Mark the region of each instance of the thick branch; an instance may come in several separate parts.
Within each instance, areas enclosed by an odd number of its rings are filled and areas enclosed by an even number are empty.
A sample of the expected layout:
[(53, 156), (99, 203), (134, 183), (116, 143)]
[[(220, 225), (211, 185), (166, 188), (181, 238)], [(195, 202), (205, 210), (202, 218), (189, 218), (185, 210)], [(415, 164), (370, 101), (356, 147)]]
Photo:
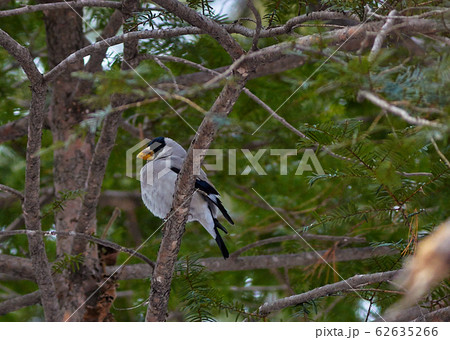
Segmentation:
[[(293, 55), (286, 52), (298, 49), (301, 51), (306, 47), (327, 40), (330, 45), (336, 45), (344, 43), (340, 48), (342, 50), (358, 50), (365, 39), (372, 32), (378, 31), (382, 27), (383, 22), (372, 22), (333, 31), (323, 35), (311, 35), (299, 38), (294, 42), (282, 43), (264, 48), (256, 52), (248, 54), (242, 62), (246, 60), (257, 67), (249, 75), (250, 79), (256, 77), (269, 74), (278, 73), (295, 68), (304, 62), (305, 58), (299, 55)], [(180, 27), (180, 28), (161, 30), (152, 30), (132, 32), (106, 39), (95, 43), (75, 52), (70, 55), (54, 68), (44, 75), (45, 81), (52, 81), (72, 63), (76, 62), (89, 55), (105, 48), (120, 44), (127, 40), (142, 39), (162, 39), (184, 35), (190, 35), (205, 34), (202, 30), (196, 27)], [(440, 26), (433, 20), (419, 19), (406, 20), (401, 27), (396, 31), (409, 34), (418, 33), (431, 34), (445, 30), (445, 28)], [(254, 36), (254, 30), (247, 29), (243, 27), (238, 30), (238, 26), (230, 25), (225, 28), (231, 33), (239, 32), (243, 29), (248, 30), (249, 36)], [(261, 37), (263, 37), (265, 31), (261, 31)], [(178, 85), (182, 83), (177, 79)], [(374, 40), (373, 36), (369, 39)]]
[[(40, 208), (39, 192), (40, 182), (40, 160), (39, 153), (41, 146), (42, 127), (46, 93), (46, 87), (43, 86), (38, 88), (36, 86), (32, 91), (32, 95), (28, 133), (28, 138), (26, 160), (26, 172), (24, 196), (23, 209), (26, 226), (28, 230), (41, 231)], [(53, 282), (43, 239), (42, 235), (28, 235), (28, 239), (30, 254), (32, 260), (37, 282), (41, 293), (41, 298), (45, 316), (47, 321), (60, 321), (59, 309), (54, 282)]]
[(356, 275), (346, 280), (331, 284), (326, 285), (301, 294), (288, 297), (271, 302), (267, 302), (258, 309), (260, 314), (267, 315), (275, 311), (300, 304), (322, 297), (331, 295), (364, 285), (372, 284), (392, 280), (393, 278), (399, 271), (390, 271), (388, 272), (384, 272), (372, 274), (360, 275)]
[(39, 290), (32, 293), (17, 297), (6, 300), (0, 303), (0, 315), (4, 315), (28, 306), (34, 305), (40, 302), (41, 298), (42, 297)]
[(40, 11), (44, 11), (62, 9), (78, 8), (89, 7), (97, 7), (116, 8), (120, 9), (122, 6), (121, 2), (113, 1), (87, 0), (82, 0), (78, 1), (73, 1), (53, 3), (49, 3), (33, 5), (28, 5), (18, 8), (8, 10), (0, 11), (0, 17), (4, 17), (29, 13)]
[(12, 277), (16, 277), (18, 279), (31, 280), (35, 281), (35, 275), (33, 271), (32, 264), (30, 260), (26, 258), (15, 256), (0, 254), (0, 273), (6, 274)]
[[(34, 63), (31, 55), (27, 49), (19, 44), (7, 34), (0, 29), (0, 43), (20, 64), (31, 83), (31, 103), (29, 115), (28, 134), (26, 161), (25, 187), (24, 194), (23, 209), (26, 226), (28, 230), (41, 231), (40, 208), (39, 192), (40, 184), (40, 158), (39, 153), (41, 146), (42, 129), (43, 125), (45, 101), (47, 88), (39, 71)], [(56, 321), (60, 320), (59, 309), (54, 282), (53, 282), (43, 239), (42, 235), (28, 235), (29, 249), (37, 284), (41, 293), (41, 298), (45, 316), (47, 321)]]
[[(225, 261), (221, 258), (204, 258), (199, 260), (199, 263), (211, 271), (217, 272), (280, 268), (290, 268), (314, 264), (320, 261), (316, 253), (310, 252), (302, 252), (295, 254), (263, 255), (255, 256), (246, 256), (235, 259), (229, 259)], [(6, 274), (17, 279), (35, 280), (30, 260), (25, 258), (14, 256), (0, 254), (0, 274)], [(374, 249), (369, 247), (362, 248), (355, 248), (337, 249), (334, 254), (333, 261), (337, 262), (341, 262), (362, 260), (379, 256), (394, 255), (399, 252), (388, 247), (379, 247)], [(152, 275), (153, 271), (151, 266), (147, 264), (135, 264), (123, 266), (118, 277), (122, 280), (137, 279), (147, 279)], [(118, 267), (108, 267), (107, 275), (113, 273)], [(322, 256), (326, 256), (327, 250), (317, 252)]]
[[(211, 113), (204, 118), (192, 143), (177, 180), (172, 209), (170, 213), (164, 229), (164, 234), (159, 251), (154, 275), (152, 277), (151, 289), (146, 319), (148, 321), (165, 321), (167, 312), (167, 308), (174, 268), (181, 242), (181, 238), (184, 232), (189, 210), (191, 198), (194, 192), (194, 181), (193, 164), (200, 164), (216, 133), (218, 128), (214, 120), (214, 116), (221, 117), (226, 117), (232, 109), (242, 90), (245, 85), (246, 79), (239, 77), (236, 73), (237, 79), (232, 83), (228, 83), (221, 92), (210, 110)], [(202, 150), (202, 154), (196, 156), (201, 158), (194, 161), (194, 150)]]
[[(204, 266), (209, 270), (214, 272), (247, 270), (252, 271), (258, 269), (292, 268), (302, 266), (308, 266), (316, 263), (320, 260), (316, 254), (312, 252), (301, 252), (303, 253), (291, 254), (246, 256), (235, 259), (230, 258), (225, 261), (221, 258), (204, 258), (199, 260), (199, 263)], [(362, 260), (379, 256), (393, 255), (399, 252), (386, 247), (380, 247), (375, 249), (368, 247), (363, 248), (359, 248), (337, 249), (332, 261), (339, 262)], [(124, 280), (133, 279), (144, 279), (152, 276), (152, 268), (144, 264), (126, 265), (121, 272), (120, 279)], [(322, 256), (326, 256), (326, 250), (317, 252)], [(117, 267), (111, 267), (108, 271), (113, 272)]]
[[(241, 257), (230, 259), (224, 261), (220, 258), (210, 258), (199, 260), (200, 263), (212, 271), (233, 271), (276, 268), (285, 267), (287, 268), (299, 266), (305, 266), (316, 263), (323, 263), (322, 259), (314, 252), (304, 252), (296, 254), (265, 255)], [(346, 262), (344, 261), (360, 260), (378, 256), (393, 255), (399, 252), (388, 247), (379, 247), (375, 248), (367, 247), (360, 248), (349, 248), (336, 250), (333, 256), (333, 261)], [(317, 251), (323, 257), (327, 257), (328, 250)]]

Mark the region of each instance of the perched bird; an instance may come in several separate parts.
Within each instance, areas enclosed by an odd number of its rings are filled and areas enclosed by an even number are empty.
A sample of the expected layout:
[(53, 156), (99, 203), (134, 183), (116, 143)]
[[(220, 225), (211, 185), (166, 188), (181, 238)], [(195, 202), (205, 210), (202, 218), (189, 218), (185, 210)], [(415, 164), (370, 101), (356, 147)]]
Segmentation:
[[(173, 140), (166, 137), (158, 137), (149, 142), (144, 150), (139, 153), (137, 157), (142, 159), (148, 161), (142, 168), (140, 172), (141, 188), (141, 193), (143, 201), (146, 206), (154, 215), (163, 219), (167, 217), (171, 209), (175, 188), (176, 179), (187, 154), (184, 148)], [(195, 188), (197, 189), (192, 198), (187, 222), (198, 221), (209, 233), (216, 241), (225, 259), (229, 257), (229, 253), (221, 236), (218, 231), (219, 228), (226, 233), (228, 232), (220, 223), (217, 218), (217, 208), (230, 224), (235, 224), (222, 204), (219, 193), (209, 181), (203, 170), (201, 170), (195, 181)]]

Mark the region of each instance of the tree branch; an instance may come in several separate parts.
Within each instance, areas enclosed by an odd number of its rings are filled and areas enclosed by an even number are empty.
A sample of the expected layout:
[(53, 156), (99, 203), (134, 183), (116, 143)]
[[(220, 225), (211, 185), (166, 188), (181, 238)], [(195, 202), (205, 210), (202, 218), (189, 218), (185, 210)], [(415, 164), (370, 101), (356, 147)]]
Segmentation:
[(32, 293), (17, 297), (13, 298), (0, 302), (0, 315), (4, 315), (28, 306), (34, 305), (40, 302), (41, 298), (41, 294), (39, 290)]
[[(257, 256), (245, 256), (225, 261), (221, 258), (216, 257), (199, 259), (199, 263), (204, 266), (209, 270), (214, 272), (264, 269), (281, 268), (291, 268), (315, 264), (320, 260), (315, 252), (302, 252), (295, 254), (261, 255)], [(19, 279), (34, 280), (34, 274), (32, 268), (31, 261), (25, 258), (14, 256), (0, 254), (0, 274), (6, 274), (13, 278)], [(355, 248), (337, 249), (333, 261), (338, 262), (356, 261), (381, 256), (388, 256), (397, 254), (399, 252), (388, 247), (380, 247), (376, 248), (366, 247), (362, 248)], [(119, 280), (142, 279), (147, 279), (152, 276), (153, 272), (152, 267), (147, 264), (135, 264), (123, 266), (120, 271)], [(118, 269), (118, 265), (107, 268), (107, 275), (111, 274)], [(326, 254), (327, 250), (318, 251), (322, 257)]]
[(166, 9), (166, 10), (184, 20), (193, 26), (197, 27), (211, 36), (223, 47), (234, 60), (238, 59), (244, 52), (241, 46), (236, 42), (225, 28), (214, 21), (190, 8), (186, 5), (174, 0), (153, 0), (153, 2)]
[(120, 245), (111, 241), (102, 239), (86, 234), (77, 233), (73, 232), (53, 231), (42, 231), (18, 230), (12, 231), (0, 231), (0, 235), (5, 236), (22, 235), (26, 234), (27, 235), (39, 234), (45, 236), (68, 236), (72, 237), (79, 238), (113, 249), (120, 252), (127, 253), (134, 257), (141, 259), (153, 268), (154, 268), (154, 262), (149, 259), (145, 256), (137, 252), (133, 249), (127, 248)]
[(258, 42), (262, 28), (262, 22), (261, 17), (252, 0), (247, 0), (247, 5), (255, 17), (256, 22), (256, 26), (255, 33), (253, 37), (252, 47), (252, 51), (254, 51), (258, 49)]
[[(279, 115), (264, 102), (260, 98), (255, 95), (249, 90), (245, 87), (244, 91), (248, 97), (255, 101), (259, 105), (267, 111), (271, 116), (277, 120), (283, 125), (295, 134), (301, 138), (311, 140), (307, 136), (300, 131), (294, 127), (282, 117)], [(331, 156), (335, 158), (347, 161), (352, 161), (348, 158), (337, 154), (332, 151), (326, 146), (322, 146), (320, 149), (327, 153)], [(316, 148), (321, 146), (317, 143), (315, 143)]]
[(442, 160), (447, 166), (450, 170), (450, 162), (446, 157), (440, 150), (433, 137), (431, 137), (431, 141), (435, 149), (439, 156)]
[(201, 33), (200, 29), (193, 27), (182, 27), (168, 30), (162, 29), (131, 32), (99, 41), (77, 51), (68, 56), (67, 58), (62, 61), (51, 70), (44, 75), (45, 81), (50, 82), (56, 79), (69, 65), (78, 61), (84, 57), (122, 43), (126, 41), (140, 39), (147, 39), (151, 38), (156, 39), (164, 39), (182, 35), (197, 34)]
[(295, 295), (270, 302), (267, 302), (260, 307), (259, 306), (258, 312), (263, 315), (267, 315), (275, 311), (300, 304), (322, 297), (331, 295), (364, 285), (388, 281), (393, 279), (394, 277), (399, 271), (391, 271), (387, 272), (384, 272), (372, 274), (356, 275), (346, 280), (326, 285), (298, 295)]
[(24, 197), (22, 193), (19, 191), (15, 189), (5, 185), (1, 184), (0, 185), (0, 191), (2, 191), (10, 193), (17, 197), (22, 201), (23, 201)]
[(429, 121), (419, 117), (414, 117), (410, 116), (408, 112), (398, 107), (391, 104), (383, 99), (379, 97), (375, 94), (365, 90), (359, 90), (358, 95), (359, 99), (364, 98), (368, 100), (379, 107), (401, 118), (410, 124), (421, 126), (429, 126), (437, 128), (446, 129), (446, 126), (442, 124), (433, 121)]
[[(236, 79), (231, 83), (227, 83), (210, 110), (210, 114), (204, 118), (188, 151), (187, 155), (177, 179), (172, 208), (164, 229), (164, 233), (158, 254), (155, 271), (152, 277), (150, 296), (146, 319), (148, 321), (165, 321), (174, 268), (181, 242), (181, 238), (184, 232), (189, 210), (188, 208), (180, 208), (184, 205), (190, 207), (191, 198), (194, 192), (194, 181), (193, 164), (201, 164), (206, 151), (213, 140), (218, 128), (217, 124), (213, 117), (226, 117), (232, 109), (242, 90), (245, 85), (246, 79), (242, 74), (236, 74)], [(194, 160), (194, 150), (201, 151), (200, 155), (195, 156), (200, 158)], [(249, 74), (245, 71), (241, 72), (245, 74)]]
[(30, 117), (26, 116), (21, 118), (14, 121), (8, 123), (2, 126), (0, 126), (0, 143), (3, 143), (7, 141), (16, 139), (26, 135), (28, 130), (28, 120), (29, 118)]
[[(209, 270), (215, 272), (248, 270), (284, 268), (291, 268), (316, 264), (319, 259), (316, 253), (310, 252), (302, 252), (295, 254), (263, 255), (255, 256), (246, 256), (235, 259), (228, 259), (225, 261), (221, 258), (207, 258), (199, 259), (199, 263), (204, 266)], [(334, 261), (339, 262), (362, 260), (379, 256), (386, 256), (398, 254), (398, 251), (385, 247), (374, 248), (367, 247), (363, 248), (358, 248), (336, 249)], [(144, 279), (152, 276), (152, 268), (144, 264), (136, 264), (123, 267), (119, 279), (123, 280), (134, 279)], [(319, 251), (322, 256), (326, 255), (327, 250)], [(111, 267), (108, 272), (113, 272), (118, 267)]]
[[(44, 117), (44, 111), (46, 94), (47, 88), (44, 82), (41, 74), (34, 63), (31, 55), (27, 49), (19, 44), (0, 28), (0, 43), (20, 64), (31, 83), (31, 103), (29, 115), (28, 134), (26, 161), (25, 187), (24, 194), (23, 209), (26, 226), (28, 230), (41, 231), (39, 190), (40, 184), (40, 158), (39, 153), (41, 146), (42, 129)], [(42, 235), (28, 235), (29, 248), (35, 276), (41, 293), (41, 298), (45, 316), (47, 321), (60, 321), (58, 299), (57, 301), (55, 286), (51, 276), (51, 272)]]
[[(322, 259), (314, 252), (303, 252), (295, 254), (265, 255), (240, 257), (231, 259), (224, 261), (220, 258), (210, 258), (198, 260), (203, 265), (212, 271), (235, 271), (246, 270), (265, 269), (285, 267), (288, 268), (300, 266), (305, 266), (317, 263), (323, 263)], [(351, 248), (339, 249), (335, 251), (334, 261), (341, 262), (366, 259), (378, 256), (382, 256), (398, 254), (398, 251), (388, 247), (379, 247), (375, 248), (369, 247), (362, 247), (360, 248)], [(317, 251), (322, 257), (326, 257), (329, 250)]]
[(392, 10), (389, 14), (385, 24), (383, 26), (377, 35), (368, 58), (369, 62), (373, 62), (376, 58), (377, 57), (385, 39), (388, 32), (394, 23), (395, 19), (391, 18), (397, 14), (396, 10)]
[[(286, 52), (299, 49), (300, 51), (305, 48), (321, 41), (326, 40), (332, 45), (346, 43), (341, 46), (341, 50), (358, 50), (361, 44), (371, 32), (377, 31), (381, 28), (382, 22), (372, 22), (368, 23), (332, 31), (324, 35), (319, 35), (315, 34), (299, 38), (294, 42), (282, 43), (264, 48), (256, 52), (248, 54), (245, 59), (257, 67), (249, 75), (250, 79), (264, 75), (276, 73), (297, 67), (304, 62), (305, 58), (298, 55), (287, 54)], [(162, 29), (132, 32), (127, 33), (100, 41), (88, 46), (73, 53), (43, 76), (45, 80), (51, 82), (71, 64), (78, 61), (86, 56), (108, 47), (120, 44), (127, 40), (140, 39), (162, 39), (184, 35), (194, 34), (192, 35), (205, 34), (202, 30), (196, 27), (181, 27), (179, 28), (160, 30)], [(430, 34), (445, 30), (445, 29), (432, 20), (422, 19), (416, 19), (412, 20), (405, 20), (405, 25), (398, 29), (399, 32), (411, 34), (416, 33)], [(248, 36), (254, 37), (254, 30), (248, 29), (242, 26), (243, 31), (235, 25), (231, 25), (224, 27), (231, 33), (248, 33)], [(264, 37), (263, 30), (260, 37)], [(177, 79), (178, 85), (182, 83)]]
[[(122, 25), (123, 20), (123, 16), (121, 10), (116, 10), (111, 16), (108, 23), (102, 32), (100, 37), (97, 38), (97, 42), (114, 36), (116, 35)], [(88, 62), (85, 67), (85, 71), (93, 73), (97, 72), (102, 70), (102, 63), (104, 58), (105, 58), (108, 47), (99, 50), (95, 53), (91, 54), (91, 56)]]
[(56, 10), (61, 9), (79, 8), (88, 7), (98, 7), (115, 8), (120, 9), (122, 6), (121, 2), (115, 1), (86, 0), (81, 0), (77, 1), (73, 1), (53, 3), (49, 3), (33, 5), (26, 5), (22, 7), (8, 10), (0, 11), (0, 17), (4, 17), (11, 16), (40, 11)]
[[(25, 221), (24, 218), (23, 214), (18, 217), (2, 231), (10, 231), (18, 229), (23, 225)], [(43, 194), (40, 199), (40, 208), (43, 208), (42, 207), (50, 202), (53, 196), (53, 189), (49, 190), (45, 190)], [(0, 235), (0, 242), (4, 241), (7, 237), (7, 236)]]
[(445, 307), (418, 317), (415, 319), (411, 321), (415, 322), (446, 322), (450, 321), (450, 306), (446, 306), (448, 307)]
[(26, 258), (15, 256), (0, 254), (0, 273), (3, 273), (19, 279), (31, 280), (36, 281), (35, 276), (32, 265), (31, 260)]
[[(285, 235), (287, 236), (282, 236), (265, 239), (257, 241), (253, 243), (249, 244), (234, 252), (230, 256), (230, 258), (236, 258), (241, 254), (251, 249), (265, 245), (275, 243), (287, 241), (292, 240), (299, 240), (298, 235)], [(330, 241), (333, 242), (342, 242), (346, 244), (351, 243), (363, 243), (367, 242), (365, 238), (359, 237), (336, 236), (328, 235), (323, 235), (303, 233), (301, 235), (303, 239), (308, 240)]]

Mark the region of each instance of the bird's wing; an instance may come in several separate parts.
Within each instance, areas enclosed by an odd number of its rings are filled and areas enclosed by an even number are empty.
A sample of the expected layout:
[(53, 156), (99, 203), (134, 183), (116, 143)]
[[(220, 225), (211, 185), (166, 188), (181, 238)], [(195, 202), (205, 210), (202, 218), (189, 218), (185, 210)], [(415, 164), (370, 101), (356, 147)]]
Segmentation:
[(171, 170), (166, 168), (164, 163), (157, 160), (156, 161), (147, 163), (141, 170), (141, 192), (142, 198), (147, 208), (156, 216), (164, 219), (170, 211), (172, 204), (175, 186), (175, 184), (177, 177)]
[[(206, 175), (202, 170), (200, 175), (205, 179), (196, 178), (195, 187), (200, 193), (217, 207), (230, 224), (234, 225), (234, 222), (223, 205), (220, 199), (220, 195), (211, 183), (207, 180)], [(180, 168), (173, 166), (172, 165), (171, 170), (178, 174), (180, 173)]]

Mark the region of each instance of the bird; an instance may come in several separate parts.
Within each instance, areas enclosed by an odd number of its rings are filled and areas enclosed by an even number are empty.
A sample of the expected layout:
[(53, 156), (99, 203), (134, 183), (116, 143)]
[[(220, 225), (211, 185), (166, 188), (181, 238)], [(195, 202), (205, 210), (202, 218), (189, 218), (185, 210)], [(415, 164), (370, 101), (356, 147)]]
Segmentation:
[[(148, 162), (140, 170), (141, 193), (142, 199), (147, 209), (157, 217), (165, 219), (171, 210), (177, 177), (180, 171), (187, 154), (186, 150), (179, 144), (172, 139), (167, 137), (157, 137), (150, 141), (142, 151), (136, 157)], [(201, 169), (199, 175), (195, 177), (195, 191), (192, 197), (187, 222), (198, 221), (208, 232), (215, 240), (225, 260), (229, 257), (229, 252), (219, 232), (219, 229), (228, 234), (227, 230), (218, 220), (218, 210), (232, 226), (234, 222), (220, 200), (220, 194), (208, 179), (206, 173)]]

